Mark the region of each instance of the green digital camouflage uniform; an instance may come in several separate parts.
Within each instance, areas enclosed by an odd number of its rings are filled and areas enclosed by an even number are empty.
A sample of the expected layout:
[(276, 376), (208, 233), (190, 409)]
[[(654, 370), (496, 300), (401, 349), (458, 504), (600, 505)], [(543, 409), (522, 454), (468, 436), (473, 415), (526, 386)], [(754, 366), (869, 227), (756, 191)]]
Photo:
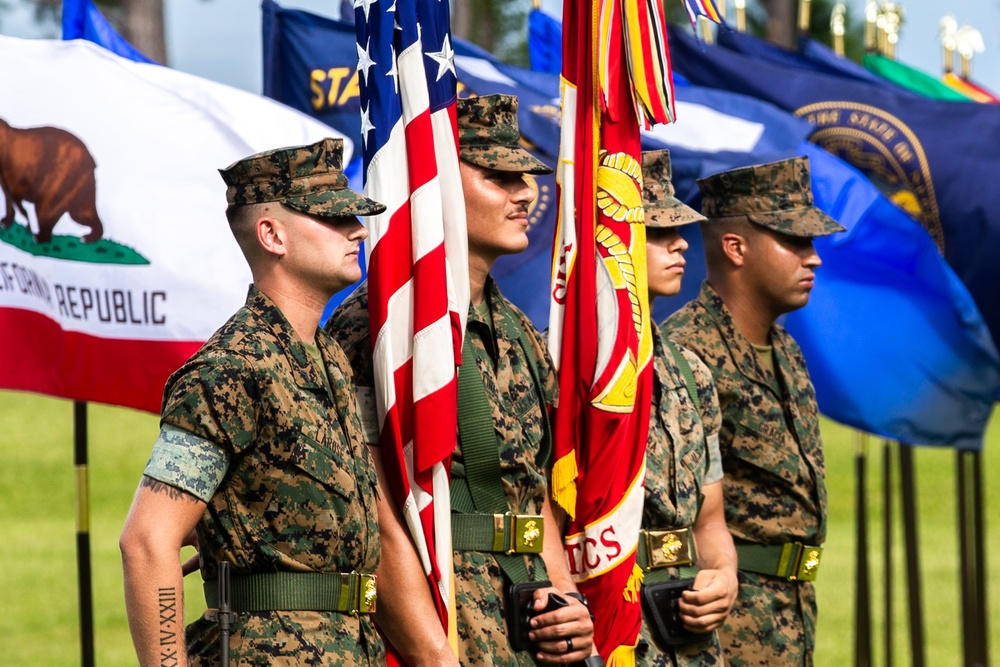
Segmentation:
[[(546, 476), (547, 453), (542, 451), (543, 417), (540, 394), (548, 405), (554, 404), (557, 390), (552, 364), (540, 336), (525, 316), (502, 296), (492, 279), (487, 279), (486, 290), (493, 322), (492, 329), (475, 308), (470, 307), (467, 334), (473, 345), (477, 366), (484, 383), (498, 437), (503, 489), (511, 511), (520, 514), (539, 514), (547, 491)], [(535, 665), (528, 652), (512, 652), (508, 643), (505, 617), (504, 578), (494, 556), (489, 553), (455, 550), (454, 557), (457, 624), (459, 635), (459, 659), (467, 667), (486, 665)], [(367, 283), (363, 283), (334, 313), (326, 325), (328, 331), (339, 341), (353, 368), (366, 442), (377, 446), (379, 442), (378, 421), (375, 404), (371, 345), (369, 328)], [(542, 371), (544, 388), (535, 387), (519, 342), (509, 337), (501, 320), (514, 316), (527, 335), (536, 367)], [(460, 442), (454, 452), (451, 472), (454, 480), (465, 476)], [(532, 572), (541, 565), (541, 560), (525, 557), (529, 572), (536, 578), (544, 578), (544, 572)]]
[[(725, 473), (724, 496), (727, 523), (739, 550), (742, 545), (823, 544), (826, 531), (826, 507), (825, 470), (815, 394), (801, 350), (785, 329), (776, 323), (769, 332), (776, 374), (765, 368), (751, 343), (736, 327), (729, 309), (708, 283), (703, 284), (697, 299), (685, 305), (663, 324), (670, 338), (698, 354), (712, 371), (722, 411), (720, 445)], [(815, 643), (816, 601), (813, 583), (741, 570), (739, 596), (720, 634), (727, 662), (733, 666), (811, 665)], [(731, 170), (699, 181), (704, 197), (702, 210), (710, 219), (744, 215), (753, 223), (791, 236), (814, 237), (845, 230), (835, 221), (813, 207), (808, 159), (794, 159)]]
[[(645, 495), (642, 528), (648, 530), (666, 530), (694, 526), (703, 502), (703, 486), (721, 480), (721, 470), (710, 469), (713, 456), (717, 467), (720, 415), (718, 399), (710, 372), (695, 354), (678, 346), (693, 374), (701, 414), (689, 395), (684, 375), (662, 341), (659, 328), (654, 324), (652, 328), (653, 348), (653, 383), (649, 433), (646, 451)], [(704, 216), (677, 200), (672, 183), (669, 150), (642, 152), (643, 197), (646, 229), (677, 227), (705, 220)], [(647, 621), (644, 617), (640, 646), (636, 653), (637, 665), (661, 667), (699, 667), (723, 664), (717, 635), (710, 641), (680, 647), (664, 652), (653, 645)], [(679, 568), (666, 568), (670, 580), (681, 578)]]
[[(217, 560), (230, 562), (233, 575), (278, 572), (375, 572), (379, 557), (375, 472), (367, 448), (363, 447), (347, 362), (337, 343), (319, 330), (316, 342), (325, 362), (331, 393), (322, 374), (275, 304), (252, 286), (245, 305), (166, 383), (161, 425), (175, 427), (215, 444), (226, 452), (231, 464), (197, 526), (202, 574), (207, 581), (217, 577)], [(239, 613), (231, 632), (232, 665), (383, 665), (384, 651), (369, 616), (309, 611)], [(186, 628), (189, 658), (192, 665), (219, 664), (218, 625), (205, 614)]]
[[(202, 576), (214, 592), (218, 561), (228, 561), (233, 576), (281, 573), (374, 573), (379, 557), (375, 470), (367, 448), (363, 446), (347, 362), (340, 348), (320, 330), (316, 336), (317, 361), (272, 301), (252, 286), (245, 305), (166, 383), (159, 438), (145, 475), (192, 493), (209, 505), (197, 525)], [(244, 158), (219, 171), (227, 186), (227, 204), (237, 206), (275, 202), (320, 218), (377, 214), (386, 207), (350, 190), (342, 170), (343, 140), (326, 138), (309, 145), (276, 149)], [(384, 649), (369, 615), (311, 611), (240, 611), (232, 625), (231, 656), (233, 665), (383, 665)], [(219, 641), (216, 621), (207, 613), (186, 628), (189, 661), (195, 665), (219, 664)]]
[[(719, 405), (711, 373), (697, 356), (684, 348), (680, 349), (694, 376), (700, 408), (700, 413), (690, 398), (683, 375), (672, 357), (664, 347), (658, 328), (653, 324), (653, 351), (654, 379), (650, 425), (646, 451), (645, 497), (643, 511), (642, 528), (649, 530), (664, 530), (694, 525), (701, 508), (709, 465), (708, 442), (717, 440), (720, 423)], [(723, 664), (717, 636), (710, 642), (693, 644), (665, 652), (659, 651), (651, 640), (647, 624), (644, 619), (641, 637), (649, 648), (637, 651), (637, 665), (663, 667), (697, 667)], [(668, 568), (671, 579), (681, 578), (678, 568)]]

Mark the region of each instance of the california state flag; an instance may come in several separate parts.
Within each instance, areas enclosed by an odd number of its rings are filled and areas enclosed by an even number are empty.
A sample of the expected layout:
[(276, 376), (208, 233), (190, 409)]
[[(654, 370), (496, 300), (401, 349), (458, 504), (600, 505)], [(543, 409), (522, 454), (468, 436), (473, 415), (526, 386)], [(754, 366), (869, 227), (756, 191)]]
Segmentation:
[(634, 564), (644, 497), (643, 487), (652, 380), (652, 344), (647, 286), (644, 216), (641, 191), (640, 122), (670, 122), (673, 106), (661, 4), (657, 1), (626, 0), (564, 1), (561, 147), (557, 181), (560, 190), (559, 217), (554, 244), (549, 346), (559, 371), (560, 398), (554, 421), (553, 499), (573, 517), (564, 543), (572, 574), (595, 610), (595, 642), (608, 665), (632, 666), (642, 621), (638, 594), (643, 574)]
[[(165, 380), (243, 303), (251, 275), (225, 221), (225, 185), (216, 171), (249, 154), (277, 147), (306, 144), (337, 133), (309, 117), (270, 100), (160, 66), (127, 61), (89, 42), (0, 39), (0, 271), (0, 387), (158, 411)], [(345, 164), (350, 157), (350, 142), (345, 139)]]

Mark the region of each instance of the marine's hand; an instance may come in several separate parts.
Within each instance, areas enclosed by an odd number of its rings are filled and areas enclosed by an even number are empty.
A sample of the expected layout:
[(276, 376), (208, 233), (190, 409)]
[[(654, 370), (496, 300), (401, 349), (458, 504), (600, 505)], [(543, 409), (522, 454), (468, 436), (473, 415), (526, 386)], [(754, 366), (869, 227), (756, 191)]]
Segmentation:
[[(200, 565), (199, 554), (196, 552), (193, 556), (189, 557), (182, 565), (182, 575), (186, 576), (198, 570)], [(183, 541), (182, 546), (191, 546), (198, 550), (198, 538), (196, 530), (192, 530), (188, 536)]]
[(685, 627), (694, 632), (709, 632), (721, 626), (725, 620), (736, 598), (738, 591), (738, 579), (731, 573), (724, 570), (701, 570), (697, 575), (692, 590), (683, 592), (679, 605), (680, 615)]
[(584, 660), (592, 654), (593, 644), (593, 626), (588, 609), (578, 600), (565, 596), (555, 588), (545, 588), (535, 591), (535, 609), (539, 612), (547, 606), (549, 593), (558, 595), (568, 603), (566, 606), (537, 616), (532, 619), (529, 637), (538, 647), (537, 660), (547, 664), (568, 664)]

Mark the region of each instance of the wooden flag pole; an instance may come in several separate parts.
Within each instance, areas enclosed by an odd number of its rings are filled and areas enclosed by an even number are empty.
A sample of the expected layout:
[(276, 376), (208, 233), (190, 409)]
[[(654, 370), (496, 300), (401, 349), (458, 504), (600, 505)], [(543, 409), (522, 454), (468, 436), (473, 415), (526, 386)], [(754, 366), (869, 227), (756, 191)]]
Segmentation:
[(871, 637), (871, 607), (869, 579), (867, 505), (866, 498), (866, 463), (867, 435), (859, 431), (855, 433), (856, 449), (855, 461), (856, 483), (855, 505), (856, 527), (856, 575), (855, 598), (855, 638), (854, 667), (870, 667), (872, 650)]
[(734, 5), (736, 16), (736, 26), (738, 31), (745, 33), (747, 29), (746, 14), (746, 0), (735, 0)]
[(78, 597), (80, 620), (81, 662), (82, 667), (93, 667), (95, 663), (94, 655), (93, 601), (91, 567), (91, 556), (89, 526), (88, 447), (87, 402), (74, 401), (74, 460), (76, 475), (77, 535)]

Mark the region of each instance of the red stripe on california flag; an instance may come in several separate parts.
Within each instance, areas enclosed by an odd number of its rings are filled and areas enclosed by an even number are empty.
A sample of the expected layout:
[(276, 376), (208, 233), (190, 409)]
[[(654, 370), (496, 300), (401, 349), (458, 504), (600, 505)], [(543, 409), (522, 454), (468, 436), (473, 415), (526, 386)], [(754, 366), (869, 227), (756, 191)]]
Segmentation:
[[(71, 399), (119, 405), (158, 414), (161, 408), (163, 387), (168, 377), (193, 355), (203, 343), (195, 341), (150, 341), (104, 338), (82, 333), (63, 330), (54, 320), (36, 312), (14, 308), (5, 308), (0, 311), (0, 349), (0, 386), (6, 389), (29, 391)], [(122, 367), (133, 369), (131, 374), (121, 374)]]

